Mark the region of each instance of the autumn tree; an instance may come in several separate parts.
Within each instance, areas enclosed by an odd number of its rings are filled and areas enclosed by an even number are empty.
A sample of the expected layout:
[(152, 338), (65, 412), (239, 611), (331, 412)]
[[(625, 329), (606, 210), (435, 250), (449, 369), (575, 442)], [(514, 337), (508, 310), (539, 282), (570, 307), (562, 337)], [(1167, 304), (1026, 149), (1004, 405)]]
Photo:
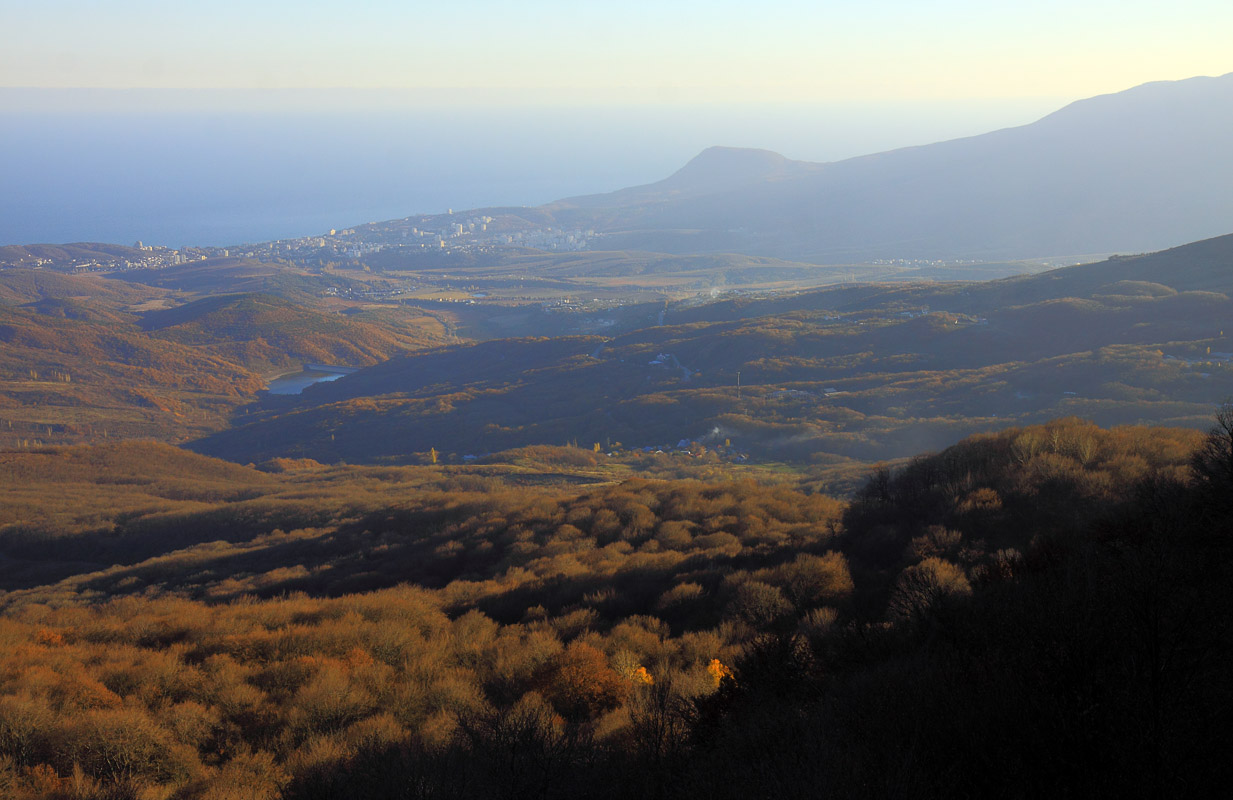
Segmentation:
[(749, 581), (737, 586), (731, 607), (733, 613), (754, 627), (765, 628), (792, 611), (792, 606), (779, 588), (759, 581)]
[(904, 620), (921, 618), (945, 599), (971, 594), (971, 587), (962, 569), (949, 561), (934, 557), (930, 557), (917, 564), (904, 569), (897, 579), (889, 603), (890, 617)]
[(1233, 490), (1233, 397), (1221, 404), (1215, 415), (1215, 422), (1192, 459), (1192, 466), (1200, 482), (1213, 494), (1227, 500), (1227, 494)]
[(535, 672), (532, 682), (535, 689), (540, 692), (565, 719), (572, 721), (580, 721), (623, 704), (629, 685), (610, 667), (604, 654), (591, 645), (576, 641), (560, 654), (547, 662)]

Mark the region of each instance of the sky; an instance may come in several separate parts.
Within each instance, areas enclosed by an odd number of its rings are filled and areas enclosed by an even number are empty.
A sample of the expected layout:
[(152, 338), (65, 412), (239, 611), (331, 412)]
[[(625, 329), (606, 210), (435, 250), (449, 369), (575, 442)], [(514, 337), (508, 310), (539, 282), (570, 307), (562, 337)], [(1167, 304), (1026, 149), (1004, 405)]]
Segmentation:
[(317, 0), (0, 0), (0, 225), (0, 244), (42, 241), (144, 241), (172, 245), (233, 243), (305, 235), (366, 221), (490, 205), (531, 205), (659, 180), (711, 145), (766, 148), (803, 161), (828, 161), (1027, 124), (1073, 101), (1146, 83), (1233, 72), (1233, 3), (1223, 0), (1041, 0), (1008, 3), (995, 0), (589, 0), (354, 0), (347, 4)]
[(611, 103), (616, 102), (833, 102), (906, 99), (1077, 98), (1125, 89), (1143, 82), (1233, 72), (1233, 3), (1214, 0), (1034, 0), (1027, 2), (888, 0), (624, 0), (620, 3), (567, 0), (455, 0), (444, 2), (281, 0), (39, 0), (0, 0), (0, 87), (186, 88), (384, 88), (446, 90), (483, 102)]

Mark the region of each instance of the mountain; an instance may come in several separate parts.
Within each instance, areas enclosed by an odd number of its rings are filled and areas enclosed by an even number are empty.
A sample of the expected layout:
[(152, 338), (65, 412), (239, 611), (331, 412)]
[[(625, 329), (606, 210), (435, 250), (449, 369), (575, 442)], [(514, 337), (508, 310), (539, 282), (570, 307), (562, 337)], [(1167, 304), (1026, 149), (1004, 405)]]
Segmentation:
[(563, 227), (593, 229), (604, 234), (604, 248), (689, 252), (727, 251), (827, 263), (849, 262), (879, 258), (994, 259), (1155, 250), (1228, 232), (1233, 213), (1233, 162), (1226, 145), (1233, 136), (1233, 75), (1146, 84), (1126, 91), (1078, 101), (1032, 124), (971, 137), (822, 164), (792, 161), (765, 151), (712, 147), (665, 181), (608, 194), (566, 199), (545, 207)]
[(649, 202), (659, 202), (666, 198), (677, 200), (702, 197), (709, 194), (732, 191), (749, 185), (792, 177), (819, 169), (821, 165), (790, 160), (779, 154), (768, 150), (715, 146), (704, 151), (671, 176), (654, 184), (624, 189), (608, 194), (579, 197), (561, 201), (562, 205), (599, 208), (634, 206)]

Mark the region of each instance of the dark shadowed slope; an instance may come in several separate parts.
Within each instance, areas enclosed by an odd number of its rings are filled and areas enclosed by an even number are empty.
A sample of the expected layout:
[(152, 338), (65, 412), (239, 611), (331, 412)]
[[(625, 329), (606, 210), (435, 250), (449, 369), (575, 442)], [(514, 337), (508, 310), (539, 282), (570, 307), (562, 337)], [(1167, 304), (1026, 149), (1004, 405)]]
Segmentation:
[(508, 340), (439, 349), (397, 358), (290, 399), (274, 398), (245, 418), (246, 425), (193, 443), (202, 452), (243, 461), (303, 455), (322, 461), (408, 460), (431, 448), (461, 456), (538, 443), (623, 443), (656, 448), (695, 439), (711, 447), (727, 441), (753, 455), (807, 459), (822, 453), (867, 459), (903, 457), (966, 432), (1075, 414), (1110, 424), (1145, 421), (1206, 426), (1206, 410), (1233, 390), (1228, 294), (1229, 269), (1222, 253), (1233, 247), (1231, 236), (1165, 252), (1060, 270), (1040, 276), (983, 283), (855, 286), (766, 300), (667, 310), (667, 323), (614, 336)]

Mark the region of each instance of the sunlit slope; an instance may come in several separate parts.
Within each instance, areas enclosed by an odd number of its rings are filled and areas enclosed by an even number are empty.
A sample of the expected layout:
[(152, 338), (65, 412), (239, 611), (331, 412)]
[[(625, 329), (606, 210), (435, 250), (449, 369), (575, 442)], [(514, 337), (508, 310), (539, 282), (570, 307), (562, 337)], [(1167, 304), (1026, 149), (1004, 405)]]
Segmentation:
[(379, 314), (358, 309), (347, 315), (267, 295), (214, 297), (178, 306), (183, 297), (162, 289), (123, 281), (30, 270), (0, 271), (0, 446), (35, 446), (41, 443), (83, 442), (147, 437), (176, 442), (225, 427), (236, 409), (254, 400), (271, 374), (299, 370), (306, 362), (368, 366), (395, 354), (430, 344), (445, 336), (440, 323), (412, 308), (394, 308)]
[(166, 288), (201, 296), (217, 294), (261, 292), (275, 294), (298, 300), (310, 299), (327, 287), (338, 283), (337, 279), (312, 274), (304, 270), (286, 265), (239, 258), (214, 258), (165, 268), (132, 270), (115, 273), (113, 277), (120, 280)]
[(112, 309), (122, 308), (165, 297), (169, 294), (167, 290), (90, 275), (75, 275), (40, 269), (0, 269), (0, 303), (16, 305), (50, 299), (73, 299), (90, 302), (95, 305)]
[(323, 311), (268, 294), (211, 296), (176, 308), (144, 314), (141, 325), (153, 338), (206, 348), (244, 364), (274, 368), (308, 362), (354, 366), (368, 366), (433, 340), (426, 332), (418, 336), (353, 319), (340, 313)]
[(176, 441), (224, 426), (231, 411), (254, 396), (265, 384), (259, 376), (233, 361), (180, 343), (152, 339), (140, 331), (132, 320), (64, 300), (44, 301), (31, 308), (0, 308), (0, 439), (7, 446), (47, 442), (100, 440), (106, 438), (154, 437)]

